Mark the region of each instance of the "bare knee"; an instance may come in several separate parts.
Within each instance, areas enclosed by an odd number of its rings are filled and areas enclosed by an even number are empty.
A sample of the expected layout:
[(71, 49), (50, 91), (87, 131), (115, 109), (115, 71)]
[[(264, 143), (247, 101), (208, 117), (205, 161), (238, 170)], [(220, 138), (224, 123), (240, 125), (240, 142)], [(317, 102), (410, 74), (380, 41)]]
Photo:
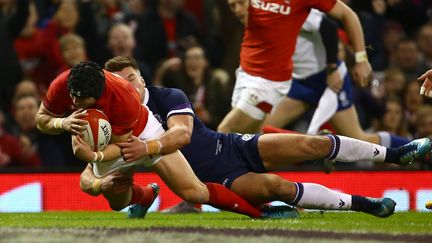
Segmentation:
[(200, 184), (191, 188), (189, 188), (182, 190), (177, 193), (179, 197), (180, 197), (185, 201), (191, 203), (207, 203), (209, 199), (209, 194), (207, 188), (204, 184)]
[(270, 196), (273, 200), (289, 201), (293, 200), (296, 194), (296, 187), (294, 183), (284, 179), (279, 176), (271, 174), (267, 177), (267, 183), (268, 192)]
[(314, 156), (323, 157), (329, 154), (330, 149), (331, 147), (331, 143), (328, 137), (322, 136), (305, 136), (302, 145), (302, 149), (305, 154), (314, 155)]

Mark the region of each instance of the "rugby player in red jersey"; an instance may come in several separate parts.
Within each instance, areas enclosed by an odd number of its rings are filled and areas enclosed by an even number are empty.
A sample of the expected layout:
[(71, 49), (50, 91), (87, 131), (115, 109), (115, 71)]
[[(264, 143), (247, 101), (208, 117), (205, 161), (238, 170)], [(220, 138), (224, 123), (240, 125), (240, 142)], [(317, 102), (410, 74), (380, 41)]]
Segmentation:
[[(120, 190), (112, 191), (103, 191), (103, 195), (108, 201), (112, 209), (120, 210), (129, 205), (129, 217), (144, 217), (148, 209), (158, 193), (159, 187), (155, 184), (149, 184), (146, 188), (132, 182), (132, 175), (137, 165), (144, 165), (150, 167), (157, 173), (173, 192), (186, 201), (194, 203), (205, 203), (222, 209), (245, 214), (255, 218), (266, 217), (260, 209), (256, 208), (223, 186), (215, 183), (202, 183), (196, 176), (183, 156), (177, 149), (173, 149), (167, 144), (162, 144), (158, 138), (164, 131), (161, 125), (147, 108), (142, 104), (138, 92), (126, 81), (119, 76), (100, 68), (97, 64), (90, 62), (81, 62), (69, 70), (62, 73), (52, 82), (36, 116), (37, 125), (40, 131), (50, 134), (58, 134), (65, 131), (73, 134), (73, 149), (76, 156), (83, 161), (90, 163), (95, 177), (92, 181), (87, 181), (91, 194), (96, 195), (102, 193), (101, 180), (108, 177), (115, 180), (119, 172), (131, 175), (127, 178), (118, 182), (124, 185)], [(111, 142), (103, 151), (93, 152), (79, 135), (87, 121), (79, 118), (84, 117), (86, 108), (95, 108), (103, 111), (108, 118), (112, 128), (112, 135)], [(144, 156), (136, 160), (125, 162), (122, 156), (121, 150), (115, 143), (126, 141), (132, 134), (144, 141), (151, 156)], [(285, 207), (281, 210), (291, 210)]]
[(286, 96), (291, 84), (293, 64), (292, 58), (295, 48), (296, 40), (303, 23), (312, 8), (316, 8), (341, 21), (345, 30), (350, 38), (355, 55), (356, 63), (352, 71), (354, 79), (362, 86), (367, 85), (371, 72), (371, 68), (366, 55), (361, 26), (356, 14), (340, 0), (313, 0), (309, 1), (293, 0), (228, 0), (230, 7), (246, 26), (240, 55), (240, 66), (237, 72), (236, 83), (232, 97), (232, 110), (228, 113), (217, 129), (222, 132), (228, 132), (253, 133), (258, 131), (266, 115)]

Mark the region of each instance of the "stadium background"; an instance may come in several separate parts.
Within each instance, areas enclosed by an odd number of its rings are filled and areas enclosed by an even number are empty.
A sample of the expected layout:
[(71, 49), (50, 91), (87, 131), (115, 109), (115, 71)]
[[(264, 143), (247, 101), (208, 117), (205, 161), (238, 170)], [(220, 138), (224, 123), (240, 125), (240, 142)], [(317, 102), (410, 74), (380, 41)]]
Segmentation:
[[(97, 1), (75, 0), (54, 1), (44, 0), (1, 0), (0, 6), (0, 212), (66, 210), (108, 210), (108, 205), (101, 197), (93, 198), (79, 191), (79, 172), (86, 166), (74, 158), (70, 149), (70, 137), (66, 134), (54, 137), (41, 134), (34, 127), (34, 105), (38, 105), (53, 77), (73, 64), (82, 60), (92, 60), (102, 65), (109, 58), (115, 55), (133, 55), (139, 62), (141, 71), (148, 84), (182, 88), (188, 95), (201, 119), (210, 127), (215, 128), (221, 119), (228, 111), (235, 70), (238, 66), (239, 47), (241, 42), (242, 28), (231, 13), (225, 1), (211, 0), (153, 0), (131, 1), (101, 0)], [(432, 132), (432, 108), (429, 101), (418, 95), (420, 84), (415, 78), (426, 70), (432, 68), (432, 7), (429, 0), (378, 0), (368, 1), (346, 1), (358, 14), (363, 25), (370, 61), (374, 69), (374, 80), (366, 90), (355, 86), (356, 103), (363, 128), (373, 131), (385, 130), (411, 138), (430, 136)], [(347, 165), (339, 164), (336, 172), (329, 175), (323, 173), (321, 161), (311, 161), (303, 164), (287, 167), (285, 172), (278, 172), (290, 180), (316, 182), (345, 192), (379, 197), (385, 195), (395, 198), (398, 203), (398, 210), (422, 210), (425, 201), (432, 198), (431, 163), (415, 164), (406, 168), (375, 164), (365, 161)], [(163, 185), (158, 209), (162, 209), (175, 203), (179, 200)], [(349, 45), (341, 30), (341, 57), (345, 57), (348, 64), (352, 58)], [(153, 181), (161, 182), (157, 176), (149, 172), (140, 172), (135, 179), (143, 184)], [(304, 131), (312, 113), (309, 113), (287, 128)], [(197, 44), (205, 51), (205, 55), (198, 51), (189, 56), (184, 54)], [(176, 18), (161, 18), (161, 12)], [(205, 87), (205, 96), (200, 96), (200, 87)], [(115, 23), (126, 23), (120, 27)]]

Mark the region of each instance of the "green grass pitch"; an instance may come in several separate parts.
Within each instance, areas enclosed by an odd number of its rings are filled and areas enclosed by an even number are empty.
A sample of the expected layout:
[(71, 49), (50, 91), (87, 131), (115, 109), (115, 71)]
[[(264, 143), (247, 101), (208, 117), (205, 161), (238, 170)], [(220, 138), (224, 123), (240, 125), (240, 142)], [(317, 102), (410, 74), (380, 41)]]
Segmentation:
[[(97, 239), (101, 242), (109, 242), (117, 240), (124, 242), (135, 242), (137, 238), (151, 240), (147, 242), (180, 242), (199, 241), (204, 239), (208, 242), (260, 242), (264, 240), (268, 242), (298, 242), (298, 240), (316, 242), (336, 241), (341, 242), (356, 242), (363, 237), (355, 235), (372, 236), (364, 240), (377, 241), (391, 241), (396, 240), (420, 242), (432, 238), (432, 213), (399, 212), (388, 218), (383, 219), (360, 213), (332, 212), (301, 212), (300, 219), (272, 220), (252, 220), (247, 217), (231, 213), (213, 213), (170, 215), (155, 213), (149, 213), (145, 219), (128, 219), (125, 213), (107, 212), (48, 212), (44, 213), (0, 213), (0, 242), (26, 241), (55, 242), (60, 239), (64, 242), (80, 240), (84, 242)], [(292, 233), (304, 232), (304, 236)], [(183, 233), (180, 229), (189, 229)]]

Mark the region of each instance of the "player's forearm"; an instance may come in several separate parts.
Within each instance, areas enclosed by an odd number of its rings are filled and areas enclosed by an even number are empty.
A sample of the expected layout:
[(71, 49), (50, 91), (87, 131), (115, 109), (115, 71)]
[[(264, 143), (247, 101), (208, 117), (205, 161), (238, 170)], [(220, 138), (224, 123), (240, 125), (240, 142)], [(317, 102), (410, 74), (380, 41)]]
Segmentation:
[(114, 144), (108, 144), (104, 150), (102, 152), (104, 155), (104, 159), (101, 161), (111, 161), (116, 159), (120, 157), (121, 155), (121, 148)]
[(340, 19), (344, 26), (344, 30), (345, 30), (349, 38), (352, 45), (354, 53), (355, 52), (360, 52), (365, 51), (364, 35), (363, 32), (360, 21), (358, 17), (354, 11), (347, 7), (347, 9), (341, 17), (341, 19)]
[(114, 144), (109, 144), (101, 151), (95, 152), (93, 153), (93, 157), (86, 161), (86, 162), (91, 163), (102, 163), (108, 161), (112, 161), (121, 157), (122, 156), (120, 147)]
[(99, 192), (98, 192), (93, 189), (93, 185), (94, 185), (96, 180), (98, 180), (94, 175), (93, 171), (92, 170), (92, 166), (90, 165), (88, 165), (85, 170), (81, 173), (80, 180), (80, 187), (82, 191), (90, 195), (95, 196), (99, 195), (101, 193)]
[(54, 117), (48, 114), (43, 114), (38, 112), (36, 115), (35, 119), (37, 126), (38, 129), (43, 133), (49, 134), (52, 135), (56, 135), (61, 133), (65, 130), (62, 127), (62, 118)]
[(160, 142), (162, 146), (160, 154), (167, 154), (172, 153), (179, 149), (180, 149), (190, 143), (191, 135), (192, 135), (190, 129), (186, 126), (182, 126), (178, 125), (168, 129), (159, 139)]
[(98, 163), (102, 162), (115, 160), (121, 157), (122, 156), (121, 149), (120, 147), (116, 145), (116, 143), (125, 141), (131, 136), (132, 132), (133, 131), (131, 131), (127, 133), (122, 135), (112, 135), (110, 142), (102, 151), (95, 152), (93, 157), (90, 162)]

